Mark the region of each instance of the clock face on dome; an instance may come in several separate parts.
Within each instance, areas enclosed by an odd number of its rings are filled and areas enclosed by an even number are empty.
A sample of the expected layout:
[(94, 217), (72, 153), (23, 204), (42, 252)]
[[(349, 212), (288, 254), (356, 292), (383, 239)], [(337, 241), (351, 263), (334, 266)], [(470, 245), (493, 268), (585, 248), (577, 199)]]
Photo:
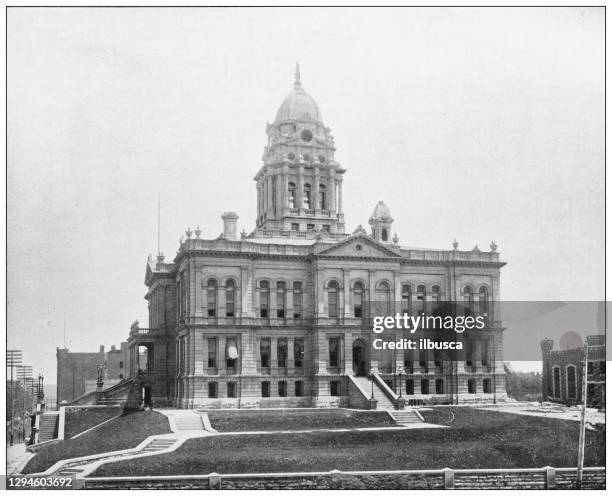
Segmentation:
[(303, 141), (307, 142), (311, 141), (313, 136), (311, 131), (307, 129), (306, 129), (301, 132), (301, 137)]

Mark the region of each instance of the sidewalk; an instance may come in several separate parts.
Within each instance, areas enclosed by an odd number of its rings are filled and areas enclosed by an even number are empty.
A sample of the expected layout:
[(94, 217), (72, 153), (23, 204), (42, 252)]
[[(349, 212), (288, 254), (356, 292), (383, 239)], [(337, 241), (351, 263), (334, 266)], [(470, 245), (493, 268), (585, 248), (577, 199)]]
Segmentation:
[(21, 465), (23, 463), (33, 455), (33, 454), (26, 451), (26, 447), (25, 443), (19, 443), (12, 446), (7, 446), (7, 475), (10, 475), (16, 472)]

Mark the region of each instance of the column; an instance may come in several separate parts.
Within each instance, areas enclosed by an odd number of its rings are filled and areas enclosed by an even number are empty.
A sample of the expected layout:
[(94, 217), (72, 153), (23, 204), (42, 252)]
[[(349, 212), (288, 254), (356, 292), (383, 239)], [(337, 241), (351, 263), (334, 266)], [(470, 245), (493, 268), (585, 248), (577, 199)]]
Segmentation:
[(344, 314), (345, 318), (349, 318), (353, 317), (352, 310), (352, 293), (350, 283), (350, 269), (342, 269), (343, 271), (344, 300)]
[(251, 273), (250, 266), (242, 266), (241, 269), (241, 312), (240, 317), (253, 317), (253, 312), (251, 303), (252, 293), (252, 278)]
[(304, 183), (304, 166), (300, 163), (298, 170), (298, 182), (297, 189), (296, 208), (303, 208)]
[(343, 180), (342, 176), (337, 177), (338, 189), (338, 213), (339, 215), (343, 214), (343, 209), (342, 184)]
[(288, 345), (287, 346), (287, 371), (288, 371), (287, 375), (293, 375), (295, 366), (294, 359), (294, 337), (288, 337), (287, 340)]
[(260, 182), (258, 181), (256, 186), (257, 192), (257, 222), (255, 223), (259, 224), (259, 218), (262, 212), (261, 205), (261, 191)]
[(276, 217), (280, 218), (282, 215), (284, 204), (284, 178), (282, 173), (280, 173), (275, 176), (276, 180), (276, 203), (275, 207)]
[(266, 180), (267, 184), (266, 191), (267, 204), (266, 211), (269, 217), (273, 217), (273, 187), (272, 176), (269, 172), (266, 176)]
[(319, 206), (319, 194), (320, 174), (319, 167), (315, 165), (314, 174), (314, 182), (312, 190), (313, 198), (314, 205), (310, 207), (316, 210), (315, 214), (319, 214), (320, 207)]
[(277, 354), (278, 342), (278, 337), (270, 337), (270, 375), (274, 376), (278, 375), (278, 358)]
[(282, 182), (283, 186), (282, 203), (283, 211), (289, 208), (288, 195), (288, 182), (289, 184), (288, 177), (289, 179), (288, 165), (284, 163), (283, 167)]
[(193, 361), (194, 363), (194, 375), (200, 376), (204, 374), (204, 361), (205, 353), (207, 350), (206, 344), (202, 334), (194, 331), (194, 347), (193, 345), (194, 353)]
[(329, 207), (330, 211), (336, 211), (336, 193), (335, 195), (336, 185), (335, 172), (332, 168), (329, 171)]
[(202, 355), (203, 359), (201, 360), (203, 372), (206, 375), (208, 375), (208, 335), (203, 333), (202, 338)]
[(218, 336), (218, 368), (220, 376), (224, 376), (227, 374), (226, 369), (226, 358), (225, 354), (226, 342), (226, 336), (222, 334)]

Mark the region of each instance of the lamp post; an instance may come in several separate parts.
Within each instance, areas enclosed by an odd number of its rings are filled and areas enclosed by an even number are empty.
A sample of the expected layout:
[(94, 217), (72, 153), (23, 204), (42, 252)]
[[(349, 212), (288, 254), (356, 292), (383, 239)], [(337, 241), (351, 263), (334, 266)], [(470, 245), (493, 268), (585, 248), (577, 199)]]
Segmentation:
[(374, 378), (373, 380), (374, 374), (374, 370), (372, 367), (370, 370), (371, 389), (371, 396), (370, 401), (374, 400)]

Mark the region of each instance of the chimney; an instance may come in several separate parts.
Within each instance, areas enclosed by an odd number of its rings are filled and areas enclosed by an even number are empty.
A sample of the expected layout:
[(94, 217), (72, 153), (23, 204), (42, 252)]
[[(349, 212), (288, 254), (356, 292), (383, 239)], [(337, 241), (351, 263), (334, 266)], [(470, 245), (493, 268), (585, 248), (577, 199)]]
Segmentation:
[(225, 239), (230, 240), (237, 240), (237, 223), (238, 217), (235, 212), (226, 212), (221, 215), (223, 222), (223, 235)]
[(99, 351), (100, 353), (104, 353), (104, 345), (100, 345)]

